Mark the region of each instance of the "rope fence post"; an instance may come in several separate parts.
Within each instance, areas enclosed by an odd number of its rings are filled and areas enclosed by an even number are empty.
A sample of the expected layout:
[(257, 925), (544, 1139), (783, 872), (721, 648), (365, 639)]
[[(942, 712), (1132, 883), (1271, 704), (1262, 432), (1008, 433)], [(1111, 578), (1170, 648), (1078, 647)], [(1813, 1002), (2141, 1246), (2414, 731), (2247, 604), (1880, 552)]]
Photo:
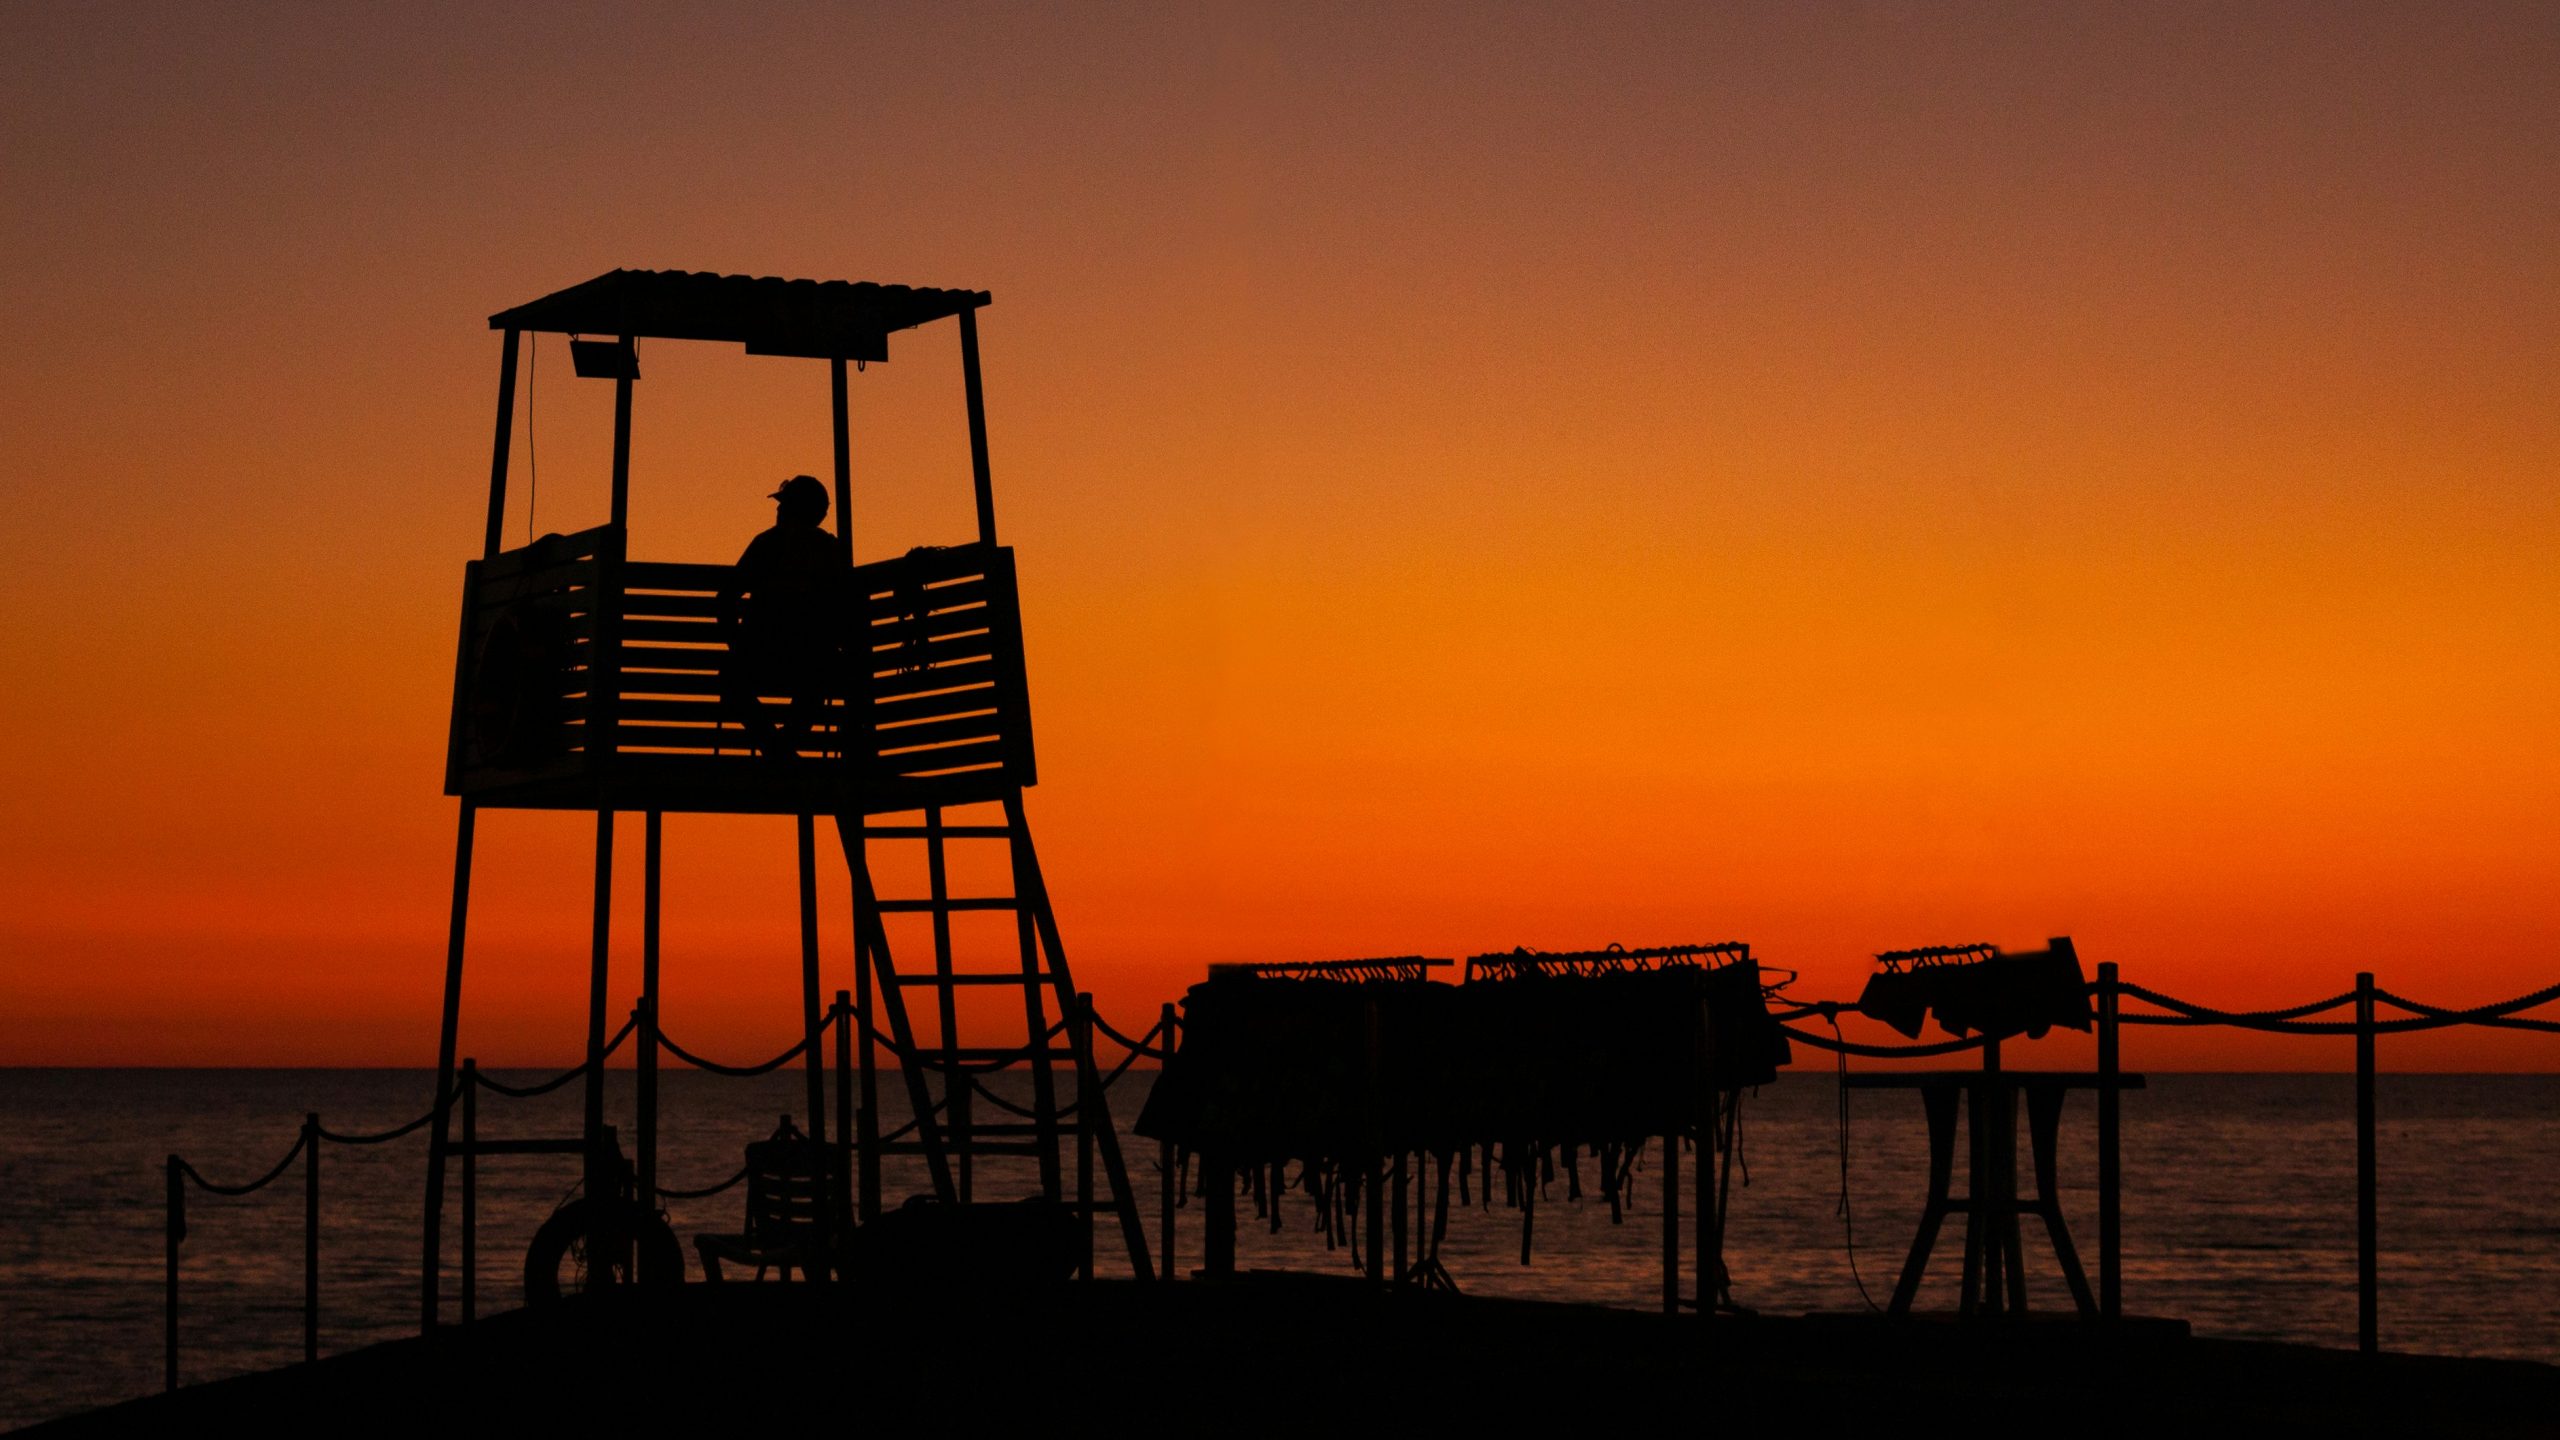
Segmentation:
[(306, 1114), (302, 1137), (305, 1177), (304, 1292), (303, 1338), (305, 1363), (314, 1362), (318, 1357), (320, 1189), (319, 1182), (320, 1120), (315, 1111)]
[(166, 1157), (165, 1239), (166, 1259), (164, 1327), (164, 1389), (174, 1391), (179, 1385), (179, 1307), (180, 1245), (185, 1232), (185, 1212), (183, 1162), (175, 1153)]
[(476, 1059), (466, 1058), (462, 1063), (461, 1237), (460, 1311), (462, 1323), (468, 1324), (476, 1320), (477, 1202), (476, 1109), (479, 1086)]
[(2118, 970), (2114, 961), (2098, 964), (2098, 1034), (2097, 1038), (2099, 1082), (2097, 1099), (2100, 1319), (2111, 1324), (2121, 1318), (2120, 1044)]
[(2357, 1080), (2356, 1107), (2358, 1244), (2358, 1347), (2364, 1355), (2378, 1353), (2378, 1252), (2375, 1075), (2375, 987), (2373, 973), (2361, 972), (2356, 976), (2355, 1013)]
[[(1178, 1202), (1177, 1158), (1172, 1140), (1159, 1140), (1159, 1191), (1162, 1267), (1162, 1279), (1172, 1282), (1177, 1274), (1176, 1249), (1176, 1214)], [(1157, 1033), (1163, 1056), (1158, 1074), (1159, 1084), (1175, 1055), (1177, 1021), (1174, 1004), (1162, 1004)]]

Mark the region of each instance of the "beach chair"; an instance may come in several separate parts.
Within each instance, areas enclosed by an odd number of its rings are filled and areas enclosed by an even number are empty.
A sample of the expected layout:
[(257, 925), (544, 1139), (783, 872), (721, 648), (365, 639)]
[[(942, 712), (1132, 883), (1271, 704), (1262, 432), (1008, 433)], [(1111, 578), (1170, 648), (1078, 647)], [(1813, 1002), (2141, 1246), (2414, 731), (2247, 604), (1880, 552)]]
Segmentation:
[(757, 1281), (776, 1268), (786, 1283), (796, 1268), (806, 1280), (826, 1279), (839, 1268), (843, 1244), (842, 1226), (845, 1173), (842, 1152), (832, 1144), (804, 1136), (786, 1115), (773, 1136), (746, 1146), (746, 1205), (743, 1232), (735, 1234), (697, 1234), (695, 1243), (708, 1282), (723, 1282), (723, 1264), (755, 1265)]

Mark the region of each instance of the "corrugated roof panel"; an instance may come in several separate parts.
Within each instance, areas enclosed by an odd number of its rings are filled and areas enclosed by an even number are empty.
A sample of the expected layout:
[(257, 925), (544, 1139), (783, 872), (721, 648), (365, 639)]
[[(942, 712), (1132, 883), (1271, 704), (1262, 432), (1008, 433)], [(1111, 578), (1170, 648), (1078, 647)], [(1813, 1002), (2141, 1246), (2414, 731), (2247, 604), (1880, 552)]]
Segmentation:
[(991, 303), (988, 292), (695, 272), (619, 269), (489, 317), (491, 328), (739, 343), (760, 353), (878, 359), (884, 353), (885, 335)]

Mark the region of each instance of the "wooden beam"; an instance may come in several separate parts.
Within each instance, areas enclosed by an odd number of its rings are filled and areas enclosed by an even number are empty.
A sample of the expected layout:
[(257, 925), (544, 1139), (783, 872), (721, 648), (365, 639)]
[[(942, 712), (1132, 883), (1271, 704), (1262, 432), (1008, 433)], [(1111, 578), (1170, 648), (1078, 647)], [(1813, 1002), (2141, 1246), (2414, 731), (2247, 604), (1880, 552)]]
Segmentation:
[[(630, 436), (633, 380), (627, 375), (616, 379), (616, 390), (611, 481), (611, 524), (618, 528), (627, 527), (629, 478)], [(623, 336), (624, 345), (632, 344), (632, 336)]]
[(795, 817), (798, 868), (802, 1006), (804, 1019), (806, 1096), (806, 1134), (814, 1141), (825, 1137), (824, 1057), (820, 1043), (821, 1025), (814, 816), (804, 813)]
[(958, 317), (974, 489), (980, 542), (991, 547), (997, 543), (980, 360), (974, 308), (960, 310)]
[(600, 1196), (606, 1192), (605, 1177), (597, 1172), (592, 1162), (601, 1143), (604, 1122), (605, 1075), (602, 1060), (607, 1037), (607, 1006), (614, 827), (615, 812), (608, 808), (596, 811), (591, 949), (591, 968), (585, 1057), (589, 1068), (585, 1076), (582, 1137), (588, 1152), (587, 1194)]
[(438, 1065), (429, 1151), (423, 1230), (422, 1301), (421, 1332), (433, 1331), (439, 1320), (441, 1213), (451, 1113), (450, 1097), (456, 1061), (458, 1021), (477, 807), (467, 799), (460, 804), (448, 939), (447, 967), (440, 1019)]
[[(657, 1184), (659, 1020), (661, 925), (662, 812), (653, 809), (645, 813), (644, 830), (642, 977), (636, 1069), (637, 1186), (642, 1206), (655, 1209)], [(681, 1275), (664, 1277), (669, 1282), (680, 1281)], [(662, 1278), (653, 1275), (640, 1278), (656, 1282)]]
[(851, 518), (848, 375), (845, 359), (836, 358), (830, 361), (831, 380), (834, 495), (836, 509), (836, 527), (848, 566), (855, 562)]
[(487, 516), (484, 543), (484, 558), (493, 557), (501, 552), (519, 353), (520, 331), (511, 328), (504, 332)]

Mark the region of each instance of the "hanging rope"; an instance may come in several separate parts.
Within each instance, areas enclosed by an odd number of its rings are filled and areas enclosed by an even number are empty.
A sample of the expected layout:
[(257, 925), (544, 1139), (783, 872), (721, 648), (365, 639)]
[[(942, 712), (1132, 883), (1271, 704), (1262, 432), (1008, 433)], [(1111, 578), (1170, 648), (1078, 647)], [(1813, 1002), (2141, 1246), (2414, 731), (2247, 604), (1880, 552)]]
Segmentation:
[(485, 1089), (515, 1098), (530, 1098), (549, 1093), (586, 1073), (592, 1066), (613, 1055), (636, 1028), (636, 1017), (625, 1021), (594, 1060), (583, 1063), (548, 1080), (526, 1087), (511, 1086), (489, 1078), (487, 1071), (476, 1071), (478, 1082)]
[[(1851, 1136), (1850, 1088), (1847, 1083), (1849, 1052), (1844, 1039), (1841, 1048), (1835, 1049), (1837, 1096), (1838, 1144), (1840, 1187), (1835, 1213), (1842, 1220), (1845, 1254), (1856, 1288), (1870, 1312), (1881, 1312), (1863, 1282), (1855, 1252), (1850, 1160)], [(1838, 1023), (1836, 1013), (1827, 1017), (1837, 1033)]]
[(539, 331), (531, 331), (526, 390), (526, 432), (528, 468), (527, 544), (531, 544), (535, 538), (535, 513), (538, 503), (538, 452), (535, 419), (535, 398), (538, 388)]
[(830, 1022), (822, 1023), (817, 1035), (797, 1041), (772, 1059), (760, 1064), (739, 1066), (723, 1064), (693, 1054), (660, 1030), (657, 1037), (659, 1044), (678, 1059), (695, 1068), (726, 1076), (745, 1078), (767, 1074), (805, 1053), (815, 1039), (823, 1037)]

